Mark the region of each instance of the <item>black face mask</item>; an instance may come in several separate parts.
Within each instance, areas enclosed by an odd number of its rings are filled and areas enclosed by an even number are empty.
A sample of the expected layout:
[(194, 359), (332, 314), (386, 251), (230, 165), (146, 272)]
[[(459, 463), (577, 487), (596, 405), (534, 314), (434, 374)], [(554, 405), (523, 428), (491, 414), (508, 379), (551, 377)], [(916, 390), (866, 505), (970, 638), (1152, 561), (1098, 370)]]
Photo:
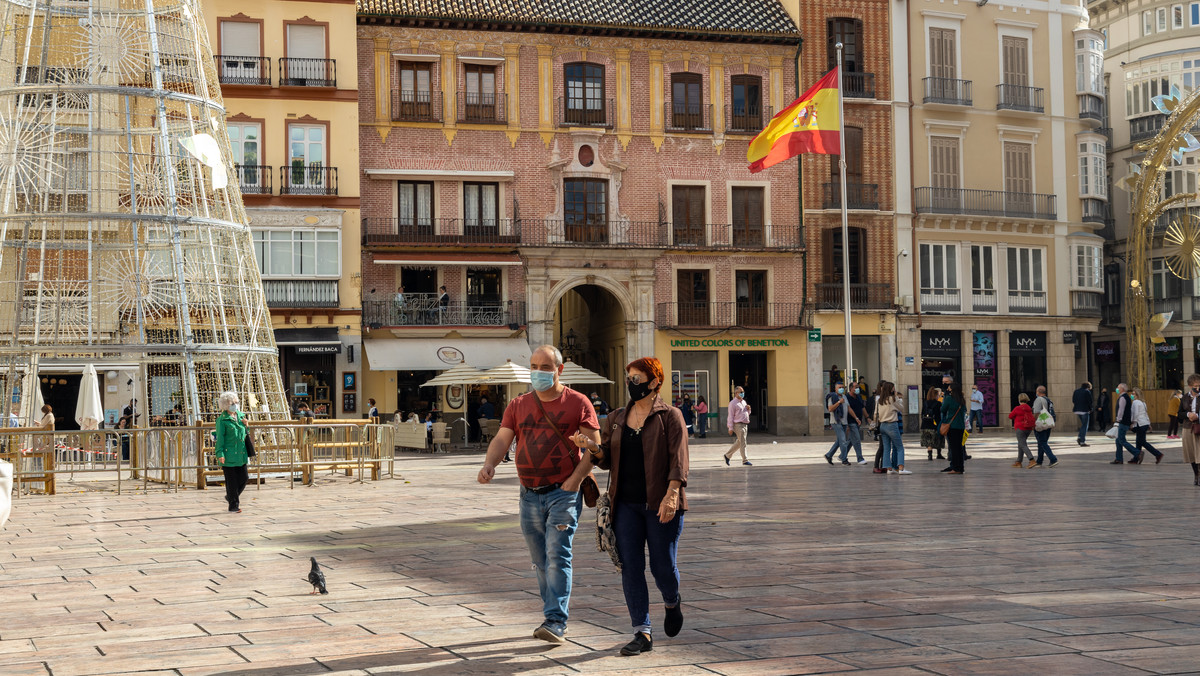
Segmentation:
[(636, 402), (641, 400), (651, 393), (651, 387), (649, 381), (646, 381), (635, 384), (631, 382), (627, 381), (627, 386), (628, 392), (632, 401)]

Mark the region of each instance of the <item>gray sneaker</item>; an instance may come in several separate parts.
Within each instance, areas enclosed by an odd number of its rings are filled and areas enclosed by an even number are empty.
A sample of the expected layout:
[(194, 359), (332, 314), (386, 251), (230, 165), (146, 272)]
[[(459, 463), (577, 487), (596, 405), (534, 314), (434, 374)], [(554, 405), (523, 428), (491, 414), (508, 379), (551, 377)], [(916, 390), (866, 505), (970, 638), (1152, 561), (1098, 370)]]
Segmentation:
[(545, 621), (533, 633), (533, 637), (552, 643), (560, 644), (565, 642), (566, 627), (550, 621)]

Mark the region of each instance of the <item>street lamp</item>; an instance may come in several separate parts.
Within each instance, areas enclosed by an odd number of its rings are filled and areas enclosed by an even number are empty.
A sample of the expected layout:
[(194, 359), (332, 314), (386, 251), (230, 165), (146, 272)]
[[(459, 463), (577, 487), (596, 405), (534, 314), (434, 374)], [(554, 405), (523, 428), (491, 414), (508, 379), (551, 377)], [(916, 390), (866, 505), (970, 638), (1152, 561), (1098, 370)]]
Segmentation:
[(560, 348), (563, 353), (573, 356), (575, 352), (577, 343), (577, 336), (573, 329), (569, 329), (563, 338)]

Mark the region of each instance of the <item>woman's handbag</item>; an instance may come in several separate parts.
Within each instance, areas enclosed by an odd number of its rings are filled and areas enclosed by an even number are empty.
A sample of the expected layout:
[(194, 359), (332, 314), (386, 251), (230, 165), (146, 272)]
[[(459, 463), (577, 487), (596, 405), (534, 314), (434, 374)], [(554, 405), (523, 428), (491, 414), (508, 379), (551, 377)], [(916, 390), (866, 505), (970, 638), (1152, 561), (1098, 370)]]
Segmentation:
[(253, 438), (251, 434), (247, 433), (245, 437), (245, 447), (247, 456), (251, 458), (256, 457), (255, 447)]
[[(590, 507), (596, 507), (600, 494), (599, 488), (593, 474), (589, 473), (582, 481), (579, 490), (583, 494), (585, 506)], [(559, 438), (564, 444), (568, 453), (573, 457), (575, 455), (571, 452), (573, 445), (549, 417), (544, 408), (540, 400), (535, 394), (533, 398), (547, 423), (555, 431)]]
[(950, 423), (943, 423), (939, 426), (938, 430), (941, 435), (944, 436), (948, 435), (950, 428)]
[(606, 489), (599, 497), (596, 503), (596, 529), (597, 547), (599, 551), (608, 553), (611, 560), (619, 573), (623, 569), (619, 557), (615, 532), (612, 523), (613, 502)]

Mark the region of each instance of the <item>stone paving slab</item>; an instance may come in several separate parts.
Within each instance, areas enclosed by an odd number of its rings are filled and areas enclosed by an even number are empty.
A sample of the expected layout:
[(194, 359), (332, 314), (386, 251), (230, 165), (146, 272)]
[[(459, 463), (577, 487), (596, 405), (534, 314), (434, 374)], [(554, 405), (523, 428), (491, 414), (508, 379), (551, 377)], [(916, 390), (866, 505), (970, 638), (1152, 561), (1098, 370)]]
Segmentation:
[[(1200, 496), (1174, 442), (1159, 445), (1169, 458), (1162, 465), (1109, 466), (1110, 444), (1081, 449), (1061, 439), (1060, 467), (1024, 471), (1009, 467), (1016, 445), (1004, 434), (972, 441), (966, 475), (947, 476), (918, 449), (908, 448), (910, 476), (874, 476), (868, 467), (827, 466), (820, 457), (830, 442), (753, 443), (754, 467), (723, 466), (723, 443), (694, 446), (688, 513), (680, 554), (686, 628), (673, 639), (658, 634), (653, 652), (629, 659), (616, 654), (630, 632), (619, 577), (593, 544), (589, 510), (577, 540), (572, 618), (567, 644), (555, 647), (531, 638), (541, 607), (517, 520), (516, 482), (508, 465), (492, 487), (474, 483), (479, 455), (404, 456), (396, 463), (404, 480), (357, 484), (332, 474), (319, 474), (314, 488), (277, 482), (248, 487), (242, 514), (227, 514), (219, 491), (81, 493), (17, 498), (10, 523), (0, 534), (0, 577), (6, 593), (0, 636), (0, 675), (166, 673), (178, 675), (559, 674), (871, 674), (879, 676), (1017, 674), (1163, 674), (1200, 672), (1200, 577), (1192, 512)], [(319, 558), (328, 578), (330, 595), (312, 595), (305, 580), (309, 555)]]

